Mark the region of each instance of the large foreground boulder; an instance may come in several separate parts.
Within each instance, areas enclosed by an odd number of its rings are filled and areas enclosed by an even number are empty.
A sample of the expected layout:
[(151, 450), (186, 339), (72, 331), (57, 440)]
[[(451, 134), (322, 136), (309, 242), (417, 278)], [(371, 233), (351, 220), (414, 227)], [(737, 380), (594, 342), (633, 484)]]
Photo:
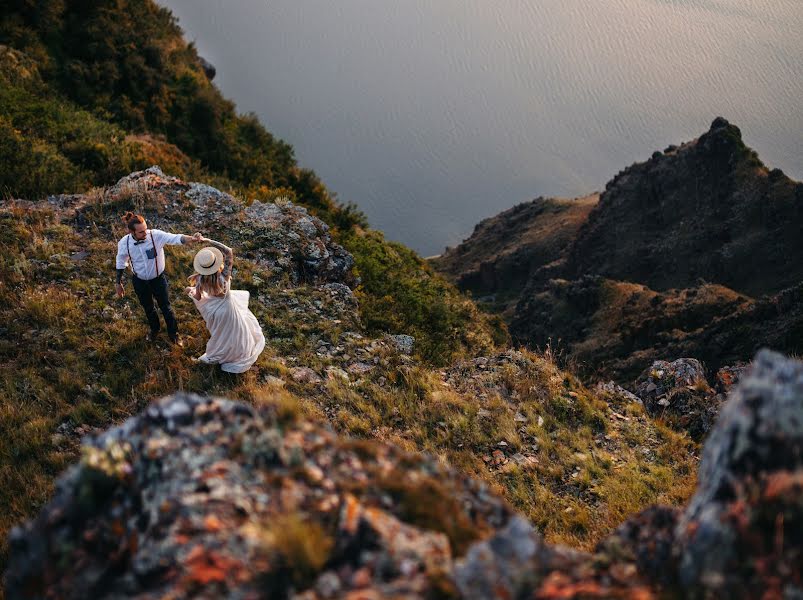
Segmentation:
[(178, 393), (155, 403), (142, 415), (85, 442), (81, 460), (58, 481), (56, 495), (33, 522), (14, 530), (10, 537), (10, 564), (4, 580), (8, 599), (51, 597), (82, 598), (232, 597), (237, 598), (486, 598), (802, 598), (803, 589), (803, 363), (762, 350), (748, 374), (735, 387), (705, 445), (698, 490), (686, 508), (652, 507), (629, 519), (590, 554), (547, 544), (531, 525), (478, 482), (459, 475), (431, 459), (373, 442), (346, 440), (313, 425), (292, 421), (286, 409), (256, 409), (245, 404)]
[(509, 522), (511, 513), (507, 505), (478, 482), (458, 475), (431, 460), (376, 443), (345, 440), (312, 425), (283, 423), (275, 414), (225, 400), (178, 394), (154, 403), (140, 416), (85, 442), (81, 460), (59, 480), (55, 497), (31, 525), (11, 532), (11, 562), (6, 577), (7, 598), (229, 597), (246, 598), (284, 598), (303, 591), (308, 599), (339, 597), (351, 590), (362, 590), (365, 598), (386, 597), (411, 598), (449, 592), (453, 558), (461, 557), (472, 542), (488, 536)]
[(723, 597), (803, 598), (803, 363), (762, 350), (756, 357), (750, 372), (734, 389), (706, 443), (698, 476), (698, 489), (678, 523), (676, 546), (681, 586), (690, 592), (702, 588)]

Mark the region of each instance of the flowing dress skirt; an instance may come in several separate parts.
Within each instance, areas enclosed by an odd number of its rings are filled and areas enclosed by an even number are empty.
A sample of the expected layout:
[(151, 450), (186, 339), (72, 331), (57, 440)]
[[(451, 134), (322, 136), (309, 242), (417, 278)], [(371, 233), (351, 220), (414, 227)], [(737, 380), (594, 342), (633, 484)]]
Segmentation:
[(265, 347), (265, 338), (258, 321), (248, 307), (250, 292), (243, 290), (230, 290), (228, 281), (224, 297), (202, 295), (201, 300), (197, 300), (190, 294), (204, 319), (210, 336), (206, 346), (206, 351), (198, 360), (208, 364), (219, 364), (222, 370), (231, 373), (241, 373), (247, 371), (254, 363)]

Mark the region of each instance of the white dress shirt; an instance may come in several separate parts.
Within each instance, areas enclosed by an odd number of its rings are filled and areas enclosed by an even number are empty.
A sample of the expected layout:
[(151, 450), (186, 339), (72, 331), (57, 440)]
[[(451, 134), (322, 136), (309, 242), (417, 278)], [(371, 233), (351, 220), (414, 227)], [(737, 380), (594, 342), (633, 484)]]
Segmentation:
[(164, 245), (181, 245), (182, 234), (171, 234), (158, 229), (147, 229), (145, 240), (138, 242), (130, 233), (119, 240), (116, 261), (116, 269), (124, 269), (128, 264), (138, 279), (145, 280), (155, 279), (164, 271), (165, 265)]

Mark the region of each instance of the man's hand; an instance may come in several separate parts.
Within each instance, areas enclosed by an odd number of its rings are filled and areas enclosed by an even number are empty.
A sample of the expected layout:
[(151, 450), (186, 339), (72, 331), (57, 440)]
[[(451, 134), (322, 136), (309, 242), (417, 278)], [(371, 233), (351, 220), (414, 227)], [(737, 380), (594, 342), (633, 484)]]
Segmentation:
[(201, 243), (204, 239), (201, 233), (197, 232), (191, 236), (192, 241), (196, 243)]
[(122, 298), (125, 294), (124, 287), (121, 283), (117, 283), (116, 286), (116, 293), (118, 298)]

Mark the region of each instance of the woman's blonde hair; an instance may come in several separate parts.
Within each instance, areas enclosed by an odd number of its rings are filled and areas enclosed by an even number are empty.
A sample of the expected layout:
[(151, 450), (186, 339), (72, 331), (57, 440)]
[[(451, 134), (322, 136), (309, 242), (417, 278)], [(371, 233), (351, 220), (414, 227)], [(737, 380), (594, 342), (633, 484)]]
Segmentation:
[(219, 272), (208, 275), (203, 275), (196, 273), (189, 277), (190, 283), (201, 293), (205, 292), (210, 296), (215, 296), (223, 294), (225, 287), (223, 279)]

